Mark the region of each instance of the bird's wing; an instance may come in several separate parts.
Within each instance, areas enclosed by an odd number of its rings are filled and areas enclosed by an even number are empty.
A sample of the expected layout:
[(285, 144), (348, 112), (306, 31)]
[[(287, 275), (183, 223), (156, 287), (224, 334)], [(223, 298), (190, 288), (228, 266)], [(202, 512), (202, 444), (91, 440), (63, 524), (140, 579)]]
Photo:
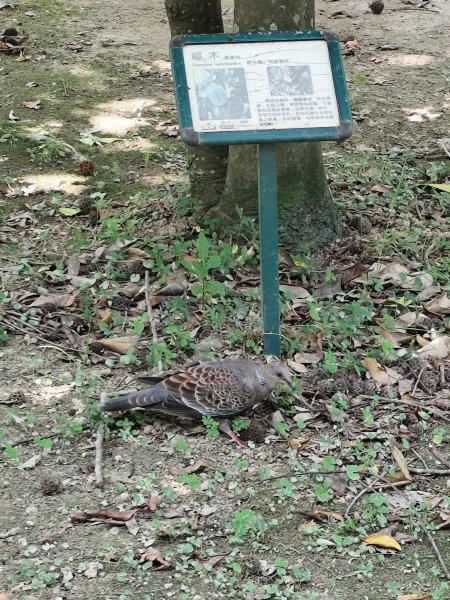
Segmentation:
[(255, 391), (246, 384), (244, 374), (237, 369), (224, 367), (223, 365), (212, 364), (193, 367), (166, 379), (162, 384), (168, 393), (168, 398), (180, 402), (204, 416), (223, 417), (241, 413), (254, 404), (255, 396)]

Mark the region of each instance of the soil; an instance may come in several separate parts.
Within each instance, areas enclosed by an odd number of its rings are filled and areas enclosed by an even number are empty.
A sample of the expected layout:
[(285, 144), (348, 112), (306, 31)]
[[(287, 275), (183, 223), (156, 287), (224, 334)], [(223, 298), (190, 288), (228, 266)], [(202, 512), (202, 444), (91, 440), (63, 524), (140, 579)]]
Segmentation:
[[(426, 590), (436, 589), (442, 580), (433, 571), (438, 559), (424, 538), (395, 555), (365, 554), (350, 564), (348, 550), (331, 554), (317, 551), (299, 532), (305, 521), (298, 510), (314, 506), (314, 494), (306, 484), (296, 492), (291, 526), (274, 525), (270, 536), (243, 544), (237, 561), (244, 565), (244, 576), (236, 578), (235, 591), (220, 582), (221, 565), (200, 576), (180, 561), (176, 570), (144, 570), (139, 556), (155, 546), (167, 557), (185, 543), (200, 544), (194, 556), (229, 552), (225, 534), (237, 506), (253, 508), (269, 519), (284, 516), (284, 501), (268, 493), (274, 485), (258, 481), (258, 468), (268, 465), (276, 476), (294, 470), (302, 461), (268, 425), (270, 441), (236, 448), (223, 437), (213, 438), (197, 432), (197, 426), (148, 417), (142, 426), (116, 426), (104, 443), (104, 487), (96, 488), (94, 474), (95, 434), (79, 405), (88, 393), (91, 378), (108, 390), (124, 388), (135, 379), (132, 371), (120, 364), (113, 370), (101, 363), (86, 380), (83, 361), (28, 334), (11, 336), (0, 348), (0, 401), (16, 402), (0, 405), (1, 428), (5, 437), (18, 441), (19, 461), (7, 460), (0, 466), (2, 509), (0, 513), (0, 597), (11, 600), (116, 599), (135, 597), (143, 600), (237, 598), (242, 581), (268, 582), (254, 566), (255, 561), (284, 557), (312, 573), (312, 579), (291, 598), (330, 600), (369, 600), (395, 598), (386, 588), (387, 581), (396, 582), (404, 595), (421, 586), (426, 573)], [(177, 216), (168, 215), (163, 193), (186, 181), (183, 148), (166, 130), (177, 119), (168, 65), (169, 30), (162, 0), (68, 0), (33, 2), (25, 0), (13, 11), (0, 5), (1, 25), (18, 25), (30, 35), (28, 50), (32, 61), (17, 64), (13, 57), (0, 56), (0, 89), (3, 119), (13, 110), (32, 128), (44, 120), (51, 131), (65, 129), (68, 142), (78, 141), (80, 130), (94, 127), (98, 136), (120, 136), (139, 131), (112, 148), (106, 144), (96, 167), (108, 182), (117, 177), (123, 184), (116, 197), (115, 210), (121, 210), (121, 196), (148, 186), (159, 193), (151, 210), (142, 214), (143, 232), (162, 233), (165, 239), (185, 225)], [(399, 152), (413, 148), (424, 155), (443, 154), (439, 140), (450, 137), (450, 49), (446, 24), (450, 22), (450, 1), (421, 2), (390, 0), (381, 14), (375, 16), (361, 0), (316, 1), (317, 26), (334, 30), (341, 39), (358, 40), (358, 47), (344, 58), (352, 105), (357, 122), (354, 137), (340, 145), (324, 144), (325, 159), (345, 154), (350, 162), (357, 153), (385, 148)], [(19, 257), (47, 269), (47, 256), (66, 257), (66, 224), (60, 219), (51, 235), (36, 245), (35, 234), (10, 221), (2, 230), (11, 253), (1, 267), (13, 290), (25, 289), (32, 278), (25, 269), (15, 272)], [(171, 519), (144, 510), (137, 513), (138, 534), (121, 525), (73, 523), (70, 516), (79, 511), (101, 507), (127, 510), (142, 502), (142, 496), (170, 489), (177, 493), (174, 501), (168, 493), (162, 504), (163, 512), (176, 507), (181, 516)], [(23, 148), (0, 146), (0, 173), (37, 182), (45, 169), (25, 160)], [(337, 394), (373, 394), (373, 381), (350, 383), (346, 372), (316, 386), (323, 398)], [(203, 459), (209, 463), (199, 477), (203, 486), (199, 497), (172, 473)], [(334, 443), (335, 425), (325, 422), (306, 430), (314, 446)], [(33, 223), (38, 233), (49, 228), (30, 209), (25, 197), (19, 217)], [(22, 108), (22, 101), (40, 98), (53, 109), (44, 116)], [(72, 172), (70, 182), (81, 195), (92, 191), (87, 180)], [(449, 534), (435, 535), (446, 561), (450, 558)], [(18, 207), (7, 198), (0, 198), (3, 214), (10, 217)], [(448, 494), (448, 484), (444, 480), (430, 485), (432, 493)], [(224, 4), (226, 29), (232, 27), (232, 5)], [(58, 170), (56, 189), (68, 174)], [(236, 465), (237, 459), (249, 461), (243, 472)], [(374, 570), (365, 570), (364, 563), (370, 555)], [(311, 375), (305, 384), (316, 384), (318, 375)], [(24, 87), (35, 78), (40, 88)], [(438, 375), (433, 375), (430, 385), (438, 388)], [(51, 449), (38, 443), (51, 438)], [(14, 255), (13, 246), (20, 246), (20, 256)], [(76, 424), (85, 431), (72, 430)]]

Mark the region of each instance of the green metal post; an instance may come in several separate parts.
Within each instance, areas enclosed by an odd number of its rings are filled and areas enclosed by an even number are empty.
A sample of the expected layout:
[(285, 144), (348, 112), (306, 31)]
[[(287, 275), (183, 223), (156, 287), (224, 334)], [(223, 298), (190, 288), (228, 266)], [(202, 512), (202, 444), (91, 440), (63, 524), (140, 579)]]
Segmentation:
[(272, 144), (259, 144), (258, 149), (258, 170), (259, 206), (261, 287), (262, 299), (263, 333), (265, 354), (279, 356), (281, 355), (279, 288), (278, 231), (277, 198), (276, 145)]

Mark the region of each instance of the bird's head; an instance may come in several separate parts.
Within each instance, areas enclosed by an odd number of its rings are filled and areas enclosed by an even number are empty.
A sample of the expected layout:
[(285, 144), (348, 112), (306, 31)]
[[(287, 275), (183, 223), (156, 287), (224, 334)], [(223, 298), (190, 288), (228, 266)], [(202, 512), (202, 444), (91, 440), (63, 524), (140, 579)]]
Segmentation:
[(278, 385), (282, 383), (287, 384), (290, 388), (294, 387), (290, 371), (286, 365), (280, 362), (273, 362), (264, 366), (264, 371), (270, 387), (274, 388)]

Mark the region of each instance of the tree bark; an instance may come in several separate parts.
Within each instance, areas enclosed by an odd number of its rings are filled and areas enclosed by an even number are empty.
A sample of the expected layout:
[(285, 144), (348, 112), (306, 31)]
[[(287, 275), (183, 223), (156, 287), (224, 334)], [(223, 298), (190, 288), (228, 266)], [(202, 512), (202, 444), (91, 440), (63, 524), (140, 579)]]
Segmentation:
[[(337, 210), (328, 187), (319, 142), (278, 144), (277, 150), (278, 196), (280, 220), (280, 240), (293, 252), (308, 248), (315, 249), (333, 241), (341, 229)], [(314, 0), (261, 0), (257, 3), (252, 0), (235, 0), (235, 31), (268, 30), (293, 30), (310, 29), (314, 27)], [(258, 192), (256, 155), (256, 146), (230, 146), (227, 177), (224, 193), (219, 203), (209, 213), (221, 222), (237, 219), (236, 205), (242, 207), (246, 214), (257, 216)]]
[[(200, 202), (200, 212), (205, 212), (217, 203), (223, 193), (226, 178), (228, 158), (228, 145), (223, 146), (196, 146), (187, 148), (191, 194)], [(224, 32), (220, 0), (165, 0), (165, 6), (172, 37), (185, 34), (212, 33)]]

